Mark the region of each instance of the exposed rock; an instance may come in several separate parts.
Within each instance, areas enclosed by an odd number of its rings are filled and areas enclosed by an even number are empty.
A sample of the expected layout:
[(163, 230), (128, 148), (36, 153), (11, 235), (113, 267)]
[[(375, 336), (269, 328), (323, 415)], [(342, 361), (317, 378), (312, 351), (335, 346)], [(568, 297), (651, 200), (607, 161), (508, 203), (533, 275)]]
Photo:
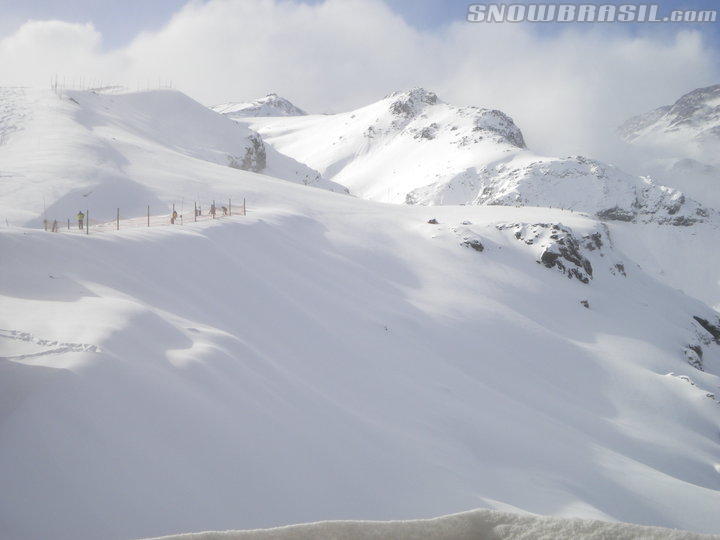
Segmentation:
[(426, 223), (431, 224), (438, 224), (438, 223), (437, 219), (433, 218), (432, 218)]
[(466, 240), (461, 243), (462, 246), (470, 248), (480, 252), (484, 251), (484, 247), (483, 245), (479, 240), (475, 239), (469, 239), (471, 240)]
[(693, 367), (701, 371), (704, 371), (703, 360), (703, 352), (702, 348), (698, 345), (690, 345), (684, 349), (684, 353), (687, 363)]
[(694, 320), (698, 322), (702, 328), (706, 330), (712, 337), (716, 343), (720, 344), (720, 321), (718, 321), (718, 324), (714, 324), (707, 320), (697, 316), (693, 316)]
[(587, 300), (581, 300), (580, 303), (582, 306), (588, 309), (590, 308), (589, 301)]

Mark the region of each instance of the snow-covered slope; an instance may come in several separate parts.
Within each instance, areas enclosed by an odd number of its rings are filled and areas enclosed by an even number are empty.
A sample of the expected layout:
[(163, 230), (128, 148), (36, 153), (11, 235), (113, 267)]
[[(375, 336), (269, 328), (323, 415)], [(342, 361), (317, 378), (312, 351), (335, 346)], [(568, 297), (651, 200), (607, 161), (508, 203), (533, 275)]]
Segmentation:
[(619, 135), (628, 142), (644, 144), (668, 145), (672, 147), (678, 144), (687, 145), (688, 150), (692, 145), (712, 162), (720, 164), (720, 157), (716, 155), (708, 155), (704, 150), (708, 144), (710, 149), (716, 151), (720, 142), (720, 84), (694, 90), (682, 96), (672, 105), (664, 106), (644, 114), (631, 118), (618, 128)]
[[(703, 532), (720, 532), (720, 458), (719, 429), (720, 320), (716, 310), (675, 288), (711, 282), (718, 233), (712, 220), (686, 227), (606, 220), (557, 208), (498, 206), (436, 206), (380, 204), (228, 166), (227, 155), (241, 156), (251, 133), (179, 94), (161, 92), (112, 96), (78, 93), (71, 100), (28, 90), (8, 90), (0, 151), (2, 210), (16, 222), (39, 220), (44, 196), (51, 220), (87, 207), (98, 214), (136, 205), (166, 211), (168, 203), (247, 198), (248, 215), (174, 226), (144, 227), (144, 219), (122, 221), (120, 231), (51, 233), (13, 225), (0, 231), (0, 539), (130, 538), (190, 531), (251, 528), (330, 519), (388, 519), (429, 517), (477, 507), (668, 526)], [(474, 111), (468, 116), (484, 118), (478, 137), (499, 139), (491, 147), (525, 152), (504, 116)], [(392, 114), (410, 121), (431, 95), (415, 103), (400, 102)], [(697, 266), (709, 260), (704, 277)]]
[(281, 97), (274, 93), (269, 93), (265, 97), (257, 99), (251, 102), (230, 102), (217, 105), (211, 107), (214, 111), (232, 118), (255, 117), (302, 116), (307, 114), (303, 110), (297, 107), (286, 99)]
[(703, 203), (717, 209), (720, 205), (720, 84), (704, 88), (696, 89), (681, 97), (672, 105), (664, 106), (630, 119), (617, 129), (619, 136), (629, 144), (634, 162), (639, 163), (638, 169), (666, 184), (681, 190)]
[(163, 540), (326, 540), (342, 538), (357, 540), (376, 540), (385, 538), (423, 540), (516, 540), (520, 538), (533, 539), (575, 540), (579, 538), (587, 540), (633, 540), (639, 538), (646, 540), (707, 540), (720, 538), (720, 535), (704, 535), (669, 529), (590, 520), (566, 519), (508, 513), (486, 510), (475, 510), (433, 519), (383, 522), (375, 521), (340, 521), (312, 523), (260, 530), (212, 532), (166, 536)]
[[(228, 192), (240, 182), (249, 204), (249, 216), (174, 227), (129, 229), (88, 236), (17, 228), (0, 229), (0, 252), (12, 255), (0, 265), (1, 418), (0, 423), (0, 536), (11, 538), (126, 538), (188, 531), (251, 528), (327, 519), (382, 519), (424, 517), (479, 507), (660, 525), (707, 532), (720, 530), (720, 455), (717, 393), (720, 353), (717, 312), (648, 276), (617, 248), (616, 227), (561, 210), (500, 207), (422, 207), (381, 205), (203, 162), (206, 180)], [(180, 183), (198, 171), (177, 171)]]
[(631, 176), (612, 166), (581, 156), (561, 158), (539, 156), (526, 149), (521, 130), (503, 112), (473, 107), (457, 107), (441, 102), (434, 93), (418, 88), (407, 92), (395, 93), (372, 105), (344, 114), (290, 118), (236, 119), (257, 129), (269, 143), (281, 151), (318, 170), (326, 177), (346, 186), (356, 195), (378, 201), (427, 205), (458, 204), (552, 206), (595, 214), (605, 219), (684, 224), (701, 221), (707, 217), (707, 211), (677, 191), (656, 184), (649, 179)]
[(16, 88), (0, 89), (0, 216), (12, 223), (38, 223), (45, 206), (49, 218), (64, 221), (81, 209), (89, 208), (97, 219), (109, 219), (119, 206), (124, 216), (143, 215), (149, 204), (156, 212), (184, 199), (190, 202), (200, 196), (226, 196), (216, 192), (199, 171), (184, 182), (179, 182), (176, 167), (195, 170), (207, 163), (261, 172), (292, 181), (344, 192), (340, 185), (323, 180), (317, 172), (265, 145), (256, 133), (209, 110), (180, 92), (164, 91), (104, 95), (91, 92), (69, 92), (61, 98), (47, 90)]

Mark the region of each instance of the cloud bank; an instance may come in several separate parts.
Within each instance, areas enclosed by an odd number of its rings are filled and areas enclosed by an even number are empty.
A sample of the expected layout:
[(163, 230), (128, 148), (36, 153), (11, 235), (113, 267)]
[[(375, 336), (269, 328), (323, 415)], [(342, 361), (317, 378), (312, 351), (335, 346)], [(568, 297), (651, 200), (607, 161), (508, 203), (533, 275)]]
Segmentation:
[(123, 49), (102, 51), (102, 37), (91, 24), (31, 20), (0, 41), (0, 85), (47, 85), (53, 73), (67, 78), (119, 83), (131, 87), (157, 86), (158, 80), (172, 80), (175, 87), (206, 104), (254, 98), (274, 90), (310, 112), (336, 112), (368, 104), (397, 89), (425, 86), (450, 103), (498, 108), (510, 114), (521, 127), (531, 148), (550, 154), (582, 153), (607, 158), (609, 135), (614, 127), (630, 116), (672, 101), (688, 90), (719, 82), (716, 53), (697, 31), (680, 31), (667, 25), (635, 37), (617, 26), (571, 26), (559, 32), (538, 32), (539, 27), (516, 24), (472, 24), (461, 21), (434, 31), (417, 31), (379, 0), (327, 0), (314, 6), (287, 0), (214, 0), (188, 3), (158, 31), (141, 34)]

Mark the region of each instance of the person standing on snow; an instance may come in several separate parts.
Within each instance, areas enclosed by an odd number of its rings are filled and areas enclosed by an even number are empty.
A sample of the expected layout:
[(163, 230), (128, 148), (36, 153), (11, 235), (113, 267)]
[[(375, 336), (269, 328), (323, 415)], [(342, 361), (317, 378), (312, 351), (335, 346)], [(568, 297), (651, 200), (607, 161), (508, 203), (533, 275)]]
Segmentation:
[(212, 217), (213, 220), (215, 218), (216, 210), (215, 203), (213, 202), (210, 208), (210, 214)]
[(173, 210), (171, 218), (171, 224), (175, 224), (175, 222), (178, 216), (177, 212), (174, 210)]
[(82, 211), (79, 211), (77, 215), (78, 224), (79, 230), (83, 230), (85, 216), (83, 212), (82, 214)]

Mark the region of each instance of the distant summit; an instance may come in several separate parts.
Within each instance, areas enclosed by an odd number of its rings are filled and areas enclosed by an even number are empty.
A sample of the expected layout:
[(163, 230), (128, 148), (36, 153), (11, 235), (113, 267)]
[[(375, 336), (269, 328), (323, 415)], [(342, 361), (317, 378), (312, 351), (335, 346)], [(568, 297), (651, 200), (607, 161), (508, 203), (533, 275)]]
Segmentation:
[(232, 118), (259, 117), (305, 116), (307, 113), (293, 104), (285, 98), (279, 96), (275, 93), (269, 93), (265, 97), (257, 99), (251, 102), (229, 102), (211, 107), (212, 110)]
[(672, 105), (663, 106), (644, 114), (631, 118), (618, 128), (619, 135), (627, 142), (645, 139), (680, 138), (688, 142), (692, 140), (698, 143), (710, 141), (717, 142), (720, 138), (720, 84), (702, 88), (696, 89), (682, 96)]

